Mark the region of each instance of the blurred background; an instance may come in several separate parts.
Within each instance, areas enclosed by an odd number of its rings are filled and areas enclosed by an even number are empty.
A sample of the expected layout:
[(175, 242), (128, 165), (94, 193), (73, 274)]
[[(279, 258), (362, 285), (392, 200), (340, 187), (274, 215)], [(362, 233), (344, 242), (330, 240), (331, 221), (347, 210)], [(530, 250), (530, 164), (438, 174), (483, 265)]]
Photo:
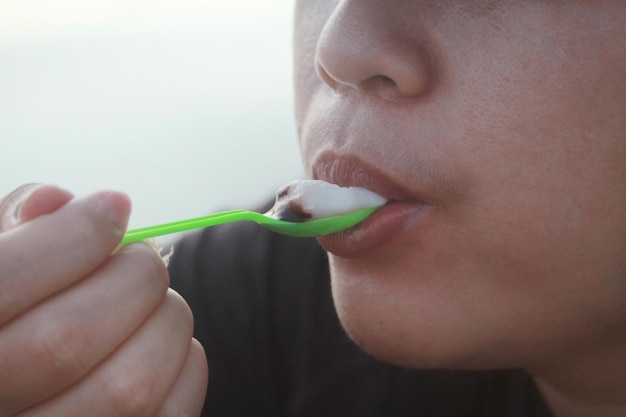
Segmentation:
[(255, 208), (285, 183), (302, 176), (292, 111), (291, 0), (0, 0), (0, 195), (5, 194), (24, 182), (56, 183), (80, 195), (100, 189), (117, 189), (128, 193), (133, 201), (132, 228), (207, 214), (212, 211), (234, 208)]

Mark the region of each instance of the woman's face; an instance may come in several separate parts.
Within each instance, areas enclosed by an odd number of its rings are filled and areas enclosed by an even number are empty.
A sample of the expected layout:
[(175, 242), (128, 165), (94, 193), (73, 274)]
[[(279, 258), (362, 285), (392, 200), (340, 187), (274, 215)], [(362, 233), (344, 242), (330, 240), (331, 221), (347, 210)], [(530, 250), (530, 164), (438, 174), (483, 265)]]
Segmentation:
[(578, 358), (601, 349), (626, 349), (626, 21), (626, 1), (532, 1), (302, 0), (296, 5), (295, 44), (296, 113), (303, 159), (308, 176), (344, 185), (365, 186), (393, 201), (357, 229), (319, 239), (330, 254), (334, 301), (343, 324), (352, 337), (367, 350), (387, 360), (411, 366), (482, 367), (520, 366), (533, 367)]

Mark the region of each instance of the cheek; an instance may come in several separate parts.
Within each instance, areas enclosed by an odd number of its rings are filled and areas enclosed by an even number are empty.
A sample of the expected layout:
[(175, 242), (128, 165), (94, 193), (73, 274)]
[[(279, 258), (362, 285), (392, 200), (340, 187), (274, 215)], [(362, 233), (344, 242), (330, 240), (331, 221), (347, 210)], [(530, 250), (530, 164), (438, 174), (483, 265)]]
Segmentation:
[(326, 1), (298, 1), (295, 5), (293, 46), (295, 101), (296, 119), (299, 126), (309, 108), (309, 104), (315, 91), (319, 88), (321, 82), (315, 70), (315, 57), (318, 39), (328, 17), (332, 12), (332, 2)]
[[(553, 270), (568, 271), (567, 264), (574, 271), (582, 265), (596, 259), (615, 273), (621, 269), (616, 265), (625, 253), (626, 225), (626, 65), (626, 55), (623, 42), (615, 40), (626, 36), (623, 30), (617, 31), (614, 19), (593, 17), (576, 27), (587, 36), (577, 41), (569, 26), (543, 34), (540, 41), (522, 37), (503, 43), (497, 40), (471, 43), (465, 52), (454, 56), (452, 67), (464, 69), (450, 77), (448, 86), (453, 133), (446, 146), (454, 149), (471, 176), (471, 197), (463, 207), (466, 225), (472, 225), (472, 232), (493, 239), (492, 247), (509, 247), (511, 257), (550, 264)], [(470, 60), (467, 55), (480, 54), (479, 45), (489, 51), (490, 61)], [(537, 30), (550, 26), (550, 22), (538, 22)], [(510, 242), (503, 244), (508, 235)]]

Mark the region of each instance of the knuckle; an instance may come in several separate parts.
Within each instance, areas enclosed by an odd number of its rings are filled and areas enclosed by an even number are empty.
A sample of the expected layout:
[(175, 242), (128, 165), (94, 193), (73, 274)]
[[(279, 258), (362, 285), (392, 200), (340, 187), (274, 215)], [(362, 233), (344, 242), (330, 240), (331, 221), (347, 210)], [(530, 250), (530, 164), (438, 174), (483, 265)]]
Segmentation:
[(88, 354), (90, 350), (90, 344), (88, 337), (80, 326), (72, 320), (55, 320), (46, 322), (42, 325), (37, 326), (32, 335), (32, 344), (36, 357), (40, 358), (46, 370), (54, 375), (62, 375), (65, 379), (76, 373), (80, 373), (83, 368), (85, 368)]
[(181, 324), (181, 330), (187, 333), (193, 332), (194, 322), (193, 314), (191, 309), (185, 300), (176, 292), (172, 289), (168, 289), (166, 298), (166, 302), (169, 303), (173, 310), (174, 314), (176, 314), (179, 319), (179, 323)]
[(120, 372), (103, 379), (103, 383), (101, 393), (103, 399), (109, 408), (113, 411), (117, 417), (147, 415), (157, 401), (154, 397), (156, 390), (156, 375), (147, 370), (134, 367), (124, 368), (124, 372)]

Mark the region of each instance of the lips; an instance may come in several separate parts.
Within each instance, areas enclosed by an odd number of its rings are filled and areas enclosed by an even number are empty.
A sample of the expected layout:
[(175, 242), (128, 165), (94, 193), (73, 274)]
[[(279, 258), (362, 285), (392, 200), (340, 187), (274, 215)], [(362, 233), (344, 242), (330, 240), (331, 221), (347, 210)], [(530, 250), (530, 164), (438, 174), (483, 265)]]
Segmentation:
[(382, 170), (372, 165), (353, 155), (338, 155), (332, 152), (325, 152), (316, 160), (312, 167), (312, 174), (315, 179), (326, 181), (344, 187), (353, 186), (365, 188), (378, 194), (390, 200), (423, 200), (417, 193), (405, 186), (394, 180)]
[(390, 200), (388, 203), (363, 222), (353, 228), (337, 233), (319, 237), (318, 240), (324, 249), (337, 256), (348, 258), (356, 258), (364, 256), (370, 256), (389, 249), (402, 240), (406, 233), (416, 222), (425, 217), (432, 207), (423, 196), (394, 180), (381, 170), (352, 155), (339, 155), (327, 152), (318, 157), (312, 167), (312, 174), (314, 178), (339, 185), (343, 187), (354, 186), (366, 188)]

